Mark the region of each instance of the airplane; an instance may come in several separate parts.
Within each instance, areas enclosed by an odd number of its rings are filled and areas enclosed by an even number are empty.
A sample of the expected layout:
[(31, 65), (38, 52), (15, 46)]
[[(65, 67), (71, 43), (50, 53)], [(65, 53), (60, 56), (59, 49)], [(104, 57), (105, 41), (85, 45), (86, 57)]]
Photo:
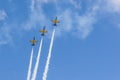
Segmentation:
[(47, 30), (44, 29), (47, 27), (44, 26), (42, 30), (39, 31), (43, 34), (40, 35), (44, 36), (45, 34), (46, 32), (47, 34)]
[(57, 16), (54, 20), (51, 21), (55, 24), (52, 25), (56, 26), (58, 25), (56, 24), (61, 22), (57, 20)]
[(33, 40), (30, 40), (32, 46), (35, 46), (35, 44), (37, 41), (37, 39), (36, 41), (34, 36)]

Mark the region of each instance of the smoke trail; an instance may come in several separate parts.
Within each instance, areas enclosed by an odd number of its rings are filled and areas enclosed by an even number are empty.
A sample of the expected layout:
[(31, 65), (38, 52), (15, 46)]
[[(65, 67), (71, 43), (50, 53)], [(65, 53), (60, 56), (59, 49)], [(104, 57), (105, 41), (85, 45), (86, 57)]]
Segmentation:
[(30, 80), (31, 73), (32, 63), (33, 53), (34, 49), (32, 48), (30, 59), (30, 61), (28, 71), (27, 80)]
[(39, 65), (40, 55), (42, 47), (43, 38), (41, 38), (40, 46), (39, 49), (36, 62), (34, 69), (34, 71), (32, 75), (32, 79), (30, 80), (35, 80), (36, 78), (38, 67)]
[(51, 55), (53, 43), (55, 31), (55, 30), (54, 28), (52, 35), (50, 46), (48, 55), (45, 68), (43, 75), (43, 80), (46, 80), (49, 67)]

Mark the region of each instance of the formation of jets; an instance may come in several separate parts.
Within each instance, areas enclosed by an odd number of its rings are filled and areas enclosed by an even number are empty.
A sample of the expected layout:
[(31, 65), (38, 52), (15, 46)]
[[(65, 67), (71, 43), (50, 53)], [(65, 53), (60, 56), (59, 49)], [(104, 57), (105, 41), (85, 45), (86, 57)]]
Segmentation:
[[(46, 32), (47, 34), (48, 30), (47, 32), (45, 25), (42, 30), (38, 31), (41, 32), (41, 36), (44, 36)], [(36, 46), (35, 45), (37, 41), (35, 38), (35, 37), (31, 40), (30, 41), (32, 46)], [(57, 20), (57, 16), (54, 20), (52, 20), (54, 26), (58, 26), (56, 25), (60, 22)]]

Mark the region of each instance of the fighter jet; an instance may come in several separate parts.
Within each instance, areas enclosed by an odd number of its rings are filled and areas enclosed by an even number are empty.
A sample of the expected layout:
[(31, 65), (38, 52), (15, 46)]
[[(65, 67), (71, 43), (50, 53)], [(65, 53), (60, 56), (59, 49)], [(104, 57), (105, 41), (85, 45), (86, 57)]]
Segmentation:
[(57, 23), (59, 23), (58, 19), (57, 21), (57, 16), (54, 20), (52, 20), (54, 26), (57, 26)]
[(47, 30), (45, 30), (45, 25), (42, 30), (40, 30), (42, 36), (46, 35), (44, 34), (47, 33)]
[(32, 46), (35, 46), (35, 44), (37, 41), (37, 39), (36, 41), (34, 36), (33, 40), (30, 40)]

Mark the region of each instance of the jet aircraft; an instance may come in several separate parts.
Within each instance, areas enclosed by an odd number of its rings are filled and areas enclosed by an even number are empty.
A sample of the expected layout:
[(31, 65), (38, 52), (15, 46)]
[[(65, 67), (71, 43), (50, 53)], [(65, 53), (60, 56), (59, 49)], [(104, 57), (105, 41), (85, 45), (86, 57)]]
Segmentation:
[(40, 30), (42, 36), (46, 35), (44, 34), (47, 33), (47, 30), (44, 29), (47, 27), (44, 26), (42, 30)]
[(54, 26), (57, 26), (57, 23), (61, 22), (57, 20), (57, 16), (54, 20), (52, 20)]
[(36, 41), (34, 36), (33, 40), (30, 40), (32, 46), (35, 46), (35, 44), (37, 41), (37, 39)]

